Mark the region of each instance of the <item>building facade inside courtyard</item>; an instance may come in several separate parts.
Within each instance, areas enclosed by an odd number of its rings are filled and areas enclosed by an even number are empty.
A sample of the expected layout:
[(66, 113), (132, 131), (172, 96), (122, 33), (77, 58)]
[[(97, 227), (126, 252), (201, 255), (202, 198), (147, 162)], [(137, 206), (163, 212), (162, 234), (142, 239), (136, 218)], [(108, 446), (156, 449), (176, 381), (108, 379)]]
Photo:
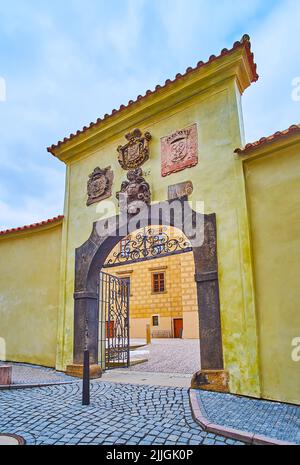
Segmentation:
[(150, 324), (151, 338), (172, 338), (195, 339), (199, 338), (198, 317), (197, 292), (194, 276), (194, 259), (191, 245), (185, 236), (178, 229), (167, 227), (153, 227), (138, 230), (123, 239), (112, 251), (107, 257), (103, 270), (129, 282), (130, 288), (130, 334), (131, 338), (146, 339), (146, 326)]
[[(49, 148), (49, 152), (66, 165), (65, 203), (63, 215), (40, 223), (0, 233), (0, 360), (37, 364), (66, 371), (82, 366), (83, 349), (89, 347), (92, 365), (99, 365), (105, 345), (98, 343), (116, 331), (117, 320), (101, 315), (101, 273), (112, 276), (125, 284), (127, 295), (116, 292), (115, 302), (128, 303), (128, 338), (145, 338), (148, 324), (153, 338), (200, 339), (201, 357), (197, 380), (198, 387), (209, 387), (237, 394), (300, 404), (300, 364), (292, 355), (300, 332), (300, 127), (296, 125), (252, 144), (245, 145), (241, 99), (244, 92), (258, 77), (248, 35), (244, 36), (240, 42), (192, 68), (130, 102)], [(200, 241), (194, 241), (195, 230), (200, 234)], [(146, 213), (138, 218), (142, 204)], [(104, 319), (104, 329), (98, 325)]]

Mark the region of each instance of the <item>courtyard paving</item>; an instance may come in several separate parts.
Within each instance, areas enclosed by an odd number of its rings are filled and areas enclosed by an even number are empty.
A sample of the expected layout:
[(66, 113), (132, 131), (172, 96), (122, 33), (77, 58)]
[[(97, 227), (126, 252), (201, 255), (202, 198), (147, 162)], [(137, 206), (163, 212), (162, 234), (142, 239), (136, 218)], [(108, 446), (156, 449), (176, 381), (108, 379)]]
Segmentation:
[(14, 385), (37, 384), (46, 384), (64, 382), (70, 382), (74, 381), (74, 378), (66, 375), (64, 373), (55, 371), (54, 369), (33, 365), (28, 364), (5, 362), (0, 362), (0, 366), (3, 365), (12, 365), (12, 382)]
[[(116, 444), (183, 445), (212, 444), (221, 445), (242, 443), (206, 432), (193, 420), (189, 402), (188, 391), (190, 376), (183, 373), (167, 373), (147, 372), (117, 369), (106, 372), (101, 380), (96, 380), (91, 383), (91, 406), (85, 408), (81, 404), (81, 390), (82, 382), (51, 369), (26, 364), (13, 364), (13, 381), (19, 385), (40, 384), (38, 388), (22, 389), (0, 390), (0, 433), (17, 434), (24, 437), (28, 444), (101, 444), (105, 445)], [(203, 414), (210, 422), (243, 431), (264, 435), (268, 437), (300, 444), (300, 407), (292, 405), (246, 398), (232, 395), (202, 391), (195, 391)]]
[(199, 340), (177, 339), (152, 339), (151, 344), (140, 348), (134, 351), (131, 351), (131, 359), (134, 360), (140, 358), (148, 359), (148, 361), (139, 365), (136, 365), (130, 368), (131, 371), (137, 371), (159, 373), (169, 373), (192, 374), (200, 369), (200, 345)]
[(122, 384), (106, 383), (94, 381), (91, 385), (91, 406), (81, 406), (81, 382), (70, 384), (27, 389), (23, 389), (0, 391), (0, 432), (17, 434), (24, 437), (27, 443), (33, 445), (119, 445), (123, 444), (132, 445), (236, 445), (243, 445), (243, 443), (205, 432), (193, 420), (189, 403), (188, 390), (183, 388), (171, 388), (155, 386), (141, 386), (129, 384)]
[(158, 373), (138, 371), (133, 371), (126, 369), (112, 369), (114, 370), (109, 370), (103, 373), (102, 378), (97, 381), (100, 382), (114, 382), (126, 384), (151, 385), (169, 387), (177, 387), (190, 388), (191, 382), (191, 374), (169, 373)]

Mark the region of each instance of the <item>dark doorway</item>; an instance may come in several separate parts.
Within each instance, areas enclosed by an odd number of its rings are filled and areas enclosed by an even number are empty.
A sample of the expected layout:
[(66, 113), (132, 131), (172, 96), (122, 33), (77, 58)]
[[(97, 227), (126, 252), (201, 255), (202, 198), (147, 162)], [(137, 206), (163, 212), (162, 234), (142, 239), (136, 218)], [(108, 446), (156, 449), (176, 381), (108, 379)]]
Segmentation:
[(183, 330), (183, 319), (181, 318), (179, 319), (175, 319), (174, 318), (173, 323), (174, 329), (173, 327), (174, 333), (174, 338), (182, 338)]

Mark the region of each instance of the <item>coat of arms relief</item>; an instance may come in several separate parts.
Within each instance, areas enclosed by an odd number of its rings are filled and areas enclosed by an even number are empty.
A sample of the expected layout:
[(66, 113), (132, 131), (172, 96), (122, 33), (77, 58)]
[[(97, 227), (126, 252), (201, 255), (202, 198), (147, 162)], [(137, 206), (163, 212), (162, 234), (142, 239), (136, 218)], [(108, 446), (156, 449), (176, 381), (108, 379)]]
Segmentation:
[(195, 166), (198, 162), (198, 146), (197, 125), (195, 124), (187, 128), (179, 130), (168, 136), (161, 138), (161, 145), (162, 167), (162, 176), (166, 176), (173, 173)]
[(111, 196), (112, 194), (113, 172), (110, 167), (103, 169), (98, 167), (89, 175), (89, 179), (87, 185), (87, 196), (88, 194), (87, 204), (88, 206), (94, 203), (98, 202), (107, 198)]
[(127, 174), (127, 180), (122, 182), (121, 189), (116, 195), (119, 202), (119, 205), (121, 212), (131, 214), (136, 214), (140, 211), (146, 206), (149, 206), (151, 202), (151, 193), (149, 184), (147, 183), (142, 175), (143, 174), (142, 169), (139, 167), (133, 170), (129, 170)]
[(131, 170), (136, 168), (140, 166), (149, 159), (149, 142), (151, 139), (151, 135), (148, 131), (143, 135), (139, 129), (136, 129), (131, 132), (125, 135), (126, 140), (127, 138), (128, 143), (123, 146), (120, 145), (117, 150), (118, 152), (118, 160), (123, 169), (127, 170)]
[(149, 143), (151, 139), (151, 135), (148, 131), (143, 135), (139, 129), (135, 129), (124, 137), (128, 140), (127, 144), (118, 147), (118, 160), (123, 169), (128, 171), (127, 176), (127, 180), (122, 182), (121, 189), (117, 194), (117, 199), (118, 199), (121, 212), (131, 214), (137, 214), (145, 206), (150, 205), (151, 199), (151, 194), (150, 187), (143, 176), (141, 165), (149, 159)]

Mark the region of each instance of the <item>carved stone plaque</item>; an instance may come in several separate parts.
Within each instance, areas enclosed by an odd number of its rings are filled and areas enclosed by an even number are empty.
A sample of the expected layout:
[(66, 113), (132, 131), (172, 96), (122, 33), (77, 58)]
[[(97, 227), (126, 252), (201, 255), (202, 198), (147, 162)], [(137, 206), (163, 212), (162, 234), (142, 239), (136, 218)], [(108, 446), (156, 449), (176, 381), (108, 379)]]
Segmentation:
[(187, 128), (177, 131), (172, 134), (161, 139), (162, 174), (163, 177), (171, 174), (197, 165), (198, 161), (198, 144), (197, 125), (195, 124)]
[(142, 175), (142, 168), (135, 168), (137, 169), (128, 171), (127, 176), (127, 181), (124, 181), (121, 186), (121, 191), (117, 193), (117, 198), (119, 201), (119, 205), (121, 212), (126, 212), (130, 214), (134, 214), (138, 213), (141, 209), (147, 205), (150, 205), (151, 200), (151, 196), (150, 187)]
[(88, 197), (87, 204), (88, 206), (94, 203), (98, 202), (107, 198), (111, 196), (112, 194), (113, 172), (110, 167), (103, 169), (97, 168), (89, 175), (89, 179), (87, 185), (87, 193)]
[(128, 170), (134, 169), (140, 166), (149, 159), (149, 142), (151, 139), (151, 135), (148, 131), (143, 136), (141, 131), (139, 129), (135, 129), (134, 131), (126, 135), (125, 138), (129, 141), (126, 145), (118, 147), (118, 160), (123, 169)]
[(168, 200), (172, 200), (179, 199), (184, 197), (189, 196), (193, 193), (193, 185), (191, 181), (187, 181), (185, 182), (179, 183), (168, 187)]

